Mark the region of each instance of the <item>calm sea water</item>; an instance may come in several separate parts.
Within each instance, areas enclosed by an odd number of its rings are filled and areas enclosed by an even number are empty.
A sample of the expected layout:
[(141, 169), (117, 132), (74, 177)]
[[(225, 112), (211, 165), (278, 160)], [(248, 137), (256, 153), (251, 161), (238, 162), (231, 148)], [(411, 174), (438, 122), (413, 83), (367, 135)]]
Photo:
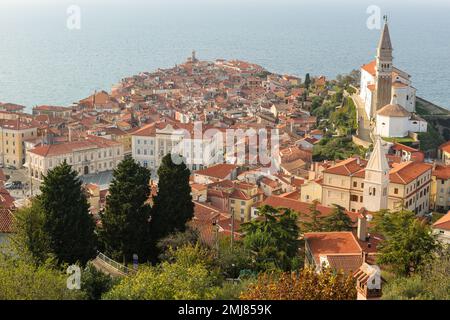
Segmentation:
[[(85, 97), (95, 90), (108, 89), (122, 78), (143, 71), (151, 71), (159, 67), (170, 67), (185, 60), (195, 48), (200, 59), (237, 58), (255, 62), (274, 72), (295, 74), (303, 77), (306, 72), (332, 77), (359, 67), (373, 58), (380, 31), (367, 29), (366, 25), (368, 5), (378, 2), (361, 0), (353, 3), (287, 1), (231, 1), (225, 2), (192, 0), (159, 2), (153, 1), (125, 0), (90, 2), (64, 0), (37, 5), (21, 0), (12, 5), (10, 0), (0, 0), (0, 101), (23, 104), (29, 107), (40, 104), (66, 105)], [(419, 95), (445, 107), (450, 107), (450, 5), (431, 1), (424, 4), (400, 0), (394, 5), (381, 1), (380, 6), (383, 12), (389, 12), (391, 35), (394, 47), (395, 65), (411, 74)], [(68, 30), (66, 26), (68, 4), (79, 4), (81, 9), (81, 30)]]

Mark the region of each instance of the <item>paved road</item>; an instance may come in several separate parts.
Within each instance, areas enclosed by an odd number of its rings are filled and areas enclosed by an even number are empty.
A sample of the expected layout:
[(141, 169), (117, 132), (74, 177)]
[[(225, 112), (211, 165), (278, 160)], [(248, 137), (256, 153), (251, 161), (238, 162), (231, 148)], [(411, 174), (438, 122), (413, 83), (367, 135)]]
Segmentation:
[(364, 104), (361, 98), (357, 94), (353, 94), (352, 97), (357, 109), (358, 125), (357, 136), (362, 140), (372, 143), (372, 141), (370, 135), (370, 121), (367, 116), (364, 109)]
[[(12, 190), (8, 190), (11, 195), (16, 199), (23, 199), (29, 197), (31, 193), (30, 185), (31, 185), (29, 177), (26, 169), (22, 168), (23, 169), (12, 169), (2, 168), (5, 175), (9, 176), (8, 181), (20, 181), (26, 186), (22, 189)], [(33, 192), (32, 194), (35, 195), (39, 194), (40, 192), (39, 188), (40, 184), (38, 181), (34, 180), (32, 184)]]

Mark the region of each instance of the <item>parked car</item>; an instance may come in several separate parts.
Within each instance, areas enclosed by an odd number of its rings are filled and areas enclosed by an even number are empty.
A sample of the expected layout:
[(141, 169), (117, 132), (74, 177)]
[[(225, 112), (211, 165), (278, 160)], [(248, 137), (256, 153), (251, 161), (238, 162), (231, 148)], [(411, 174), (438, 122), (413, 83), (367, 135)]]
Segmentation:
[(13, 190), (18, 189), (22, 189), (24, 186), (22, 182), (20, 181), (11, 181), (13, 182), (9, 182), (5, 183), (5, 188), (8, 189)]
[(12, 189), (13, 185), (13, 183), (11, 182), (6, 182), (4, 186), (6, 189)]

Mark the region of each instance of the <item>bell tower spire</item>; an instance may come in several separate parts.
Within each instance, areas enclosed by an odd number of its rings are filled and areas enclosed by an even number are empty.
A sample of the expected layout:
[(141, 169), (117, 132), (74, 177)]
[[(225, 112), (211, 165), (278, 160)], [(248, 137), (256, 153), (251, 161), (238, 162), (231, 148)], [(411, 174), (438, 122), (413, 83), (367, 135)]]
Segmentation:
[(386, 157), (381, 141), (381, 137), (376, 137), (376, 141), (365, 170), (365, 174), (363, 196), (364, 207), (368, 210), (374, 212), (383, 209), (387, 209), (388, 203), (388, 195), (389, 173), (390, 169)]
[(375, 93), (374, 103), (371, 116), (375, 117), (377, 111), (386, 105), (390, 103), (391, 99), (392, 89), (393, 53), (393, 49), (388, 24), (387, 16), (385, 14), (384, 19), (384, 24), (381, 36), (378, 45), (376, 58)]

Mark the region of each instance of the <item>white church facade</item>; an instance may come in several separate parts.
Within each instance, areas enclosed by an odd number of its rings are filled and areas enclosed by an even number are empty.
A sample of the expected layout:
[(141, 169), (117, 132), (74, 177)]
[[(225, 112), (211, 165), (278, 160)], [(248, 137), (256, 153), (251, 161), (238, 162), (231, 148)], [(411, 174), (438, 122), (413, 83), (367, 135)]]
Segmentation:
[(393, 66), (393, 49), (391, 41), (387, 21), (384, 26), (378, 46), (377, 51), (376, 59), (361, 67), (360, 91), (359, 94), (364, 104), (364, 108), (367, 116), (374, 124), (375, 134), (384, 137), (403, 137), (408, 136), (409, 132), (427, 132), (427, 122), (415, 114), (416, 96), (416, 89), (412, 86), (411, 77), (409, 74)]

